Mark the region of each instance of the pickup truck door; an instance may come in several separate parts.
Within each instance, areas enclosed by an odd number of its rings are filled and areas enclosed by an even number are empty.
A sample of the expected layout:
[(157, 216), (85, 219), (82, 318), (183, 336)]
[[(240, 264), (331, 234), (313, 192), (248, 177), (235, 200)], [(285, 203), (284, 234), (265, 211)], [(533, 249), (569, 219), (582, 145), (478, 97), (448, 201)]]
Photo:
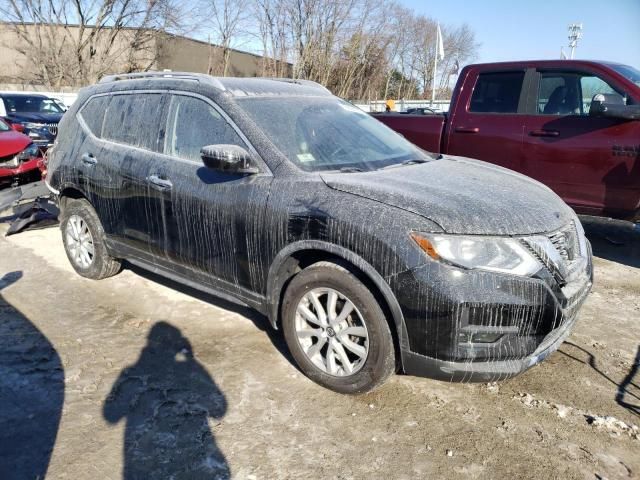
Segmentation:
[(444, 151), (449, 154), (479, 159), (521, 172), (522, 145), (524, 128), (523, 103), (525, 96), (525, 69), (518, 70), (481, 72), (472, 69), (464, 84), (472, 86), (461, 90), (450, 118)]
[(640, 122), (609, 118), (589, 116), (590, 101), (596, 93), (617, 93), (625, 97), (625, 93), (595, 72), (563, 68), (565, 69), (537, 70), (531, 91), (530, 111), (525, 120), (524, 157), (524, 173), (542, 182), (551, 188), (579, 213), (590, 214), (607, 214), (619, 217), (631, 216), (638, 207), (640, 199)]

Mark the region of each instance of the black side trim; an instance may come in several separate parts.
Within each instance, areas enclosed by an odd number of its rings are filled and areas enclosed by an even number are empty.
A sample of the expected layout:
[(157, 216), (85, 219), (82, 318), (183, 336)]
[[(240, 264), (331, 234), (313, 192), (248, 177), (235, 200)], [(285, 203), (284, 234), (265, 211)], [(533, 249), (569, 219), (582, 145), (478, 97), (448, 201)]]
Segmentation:
[(107, 246), (114, 256), (122, 258), (139, 267), (192, 288), (205, 292), (242, 306), (252, 308), (265, 315), (267, 314), (267, 310), (265, 297), (205, 273), (189, 269), (181, 265), (177, 265), (129, 246), (120, 241), (110, 238), (107, 241)]

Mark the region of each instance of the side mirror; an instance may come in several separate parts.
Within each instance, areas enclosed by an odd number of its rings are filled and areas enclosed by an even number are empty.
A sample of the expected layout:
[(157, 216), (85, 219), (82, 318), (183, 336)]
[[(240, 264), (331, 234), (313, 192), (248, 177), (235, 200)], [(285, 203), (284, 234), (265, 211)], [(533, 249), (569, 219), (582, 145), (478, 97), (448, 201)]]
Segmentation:
[(15, 123), (11, 123), (10, 126), (12, 130), (22, 133), (25, 131), (24, 126), (21, 124)]
[(640, 119), (640, 105), (625, 105), (625, 100), (620, 94), (603, 94), (601, 93), (594, 95), (591, 103), (589, 113), (590, 116), (615, 118), (630, 120), (636, 120)]
[(200, 152), (204, 165), (208, 168), (214, 170), (231, 173), (254, 174), (260, 172), (256, 167), (252, 165), (252, 159), (250, 154), (242, 147), (236, 145), (224, 144), (218, 144), (216, 145), (210, 145), (202, 147)]

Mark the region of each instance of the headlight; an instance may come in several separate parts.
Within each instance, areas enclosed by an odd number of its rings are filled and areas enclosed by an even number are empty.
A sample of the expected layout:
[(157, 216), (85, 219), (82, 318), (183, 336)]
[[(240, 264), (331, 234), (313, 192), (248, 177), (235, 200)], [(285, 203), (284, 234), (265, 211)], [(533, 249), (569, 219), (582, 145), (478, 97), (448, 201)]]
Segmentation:
[(44, 127), (46, 125), (42, 123), (38, 123), (26, 122), (21, 124), (27, 129), (40, 129)]
[(19, 166), (19, 162), (18, 155), (15, 155), (10, 159), (6, 161), (0, 162), (0, 168), (15, 168)]
[(420, 248), (432, 258), (436, 260), (443, 260), (457, 266), (468, 269), (476, 269), (530, 277), (544, 267), (539, 261), (518, 239), (502, 237), (491, 237), (433, 234), (423, 234), (414, 232), (410, 235)]
[(37, 146), (33, 144), (31, 144), (16, 156), (18, 160), (23, 161), (30, 160), (30, 159), (38, 157), (40, 152)]

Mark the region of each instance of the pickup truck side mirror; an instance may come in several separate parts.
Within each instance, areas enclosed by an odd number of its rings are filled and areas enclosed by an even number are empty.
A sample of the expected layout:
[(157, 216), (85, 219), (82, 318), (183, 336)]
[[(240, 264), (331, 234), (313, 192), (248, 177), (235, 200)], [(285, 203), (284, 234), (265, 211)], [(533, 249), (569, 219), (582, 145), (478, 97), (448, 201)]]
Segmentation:
[(640, 120), (640, 105), (626, 105), (623, 97), (617, 94), (605, 94), (599, 93), (594, 96), (591, 103), (589, 113), (590, 116), (615, 118), (630, 120)]
[(219, 144), (215, 145), (210, 145), (202, 147), (200, 152), (204, 165), (209, 169), (228, 173), (255, 174), (259, 171), (253, 164), (251, 155), (242, 147), (236, 145), (224, 144)]

